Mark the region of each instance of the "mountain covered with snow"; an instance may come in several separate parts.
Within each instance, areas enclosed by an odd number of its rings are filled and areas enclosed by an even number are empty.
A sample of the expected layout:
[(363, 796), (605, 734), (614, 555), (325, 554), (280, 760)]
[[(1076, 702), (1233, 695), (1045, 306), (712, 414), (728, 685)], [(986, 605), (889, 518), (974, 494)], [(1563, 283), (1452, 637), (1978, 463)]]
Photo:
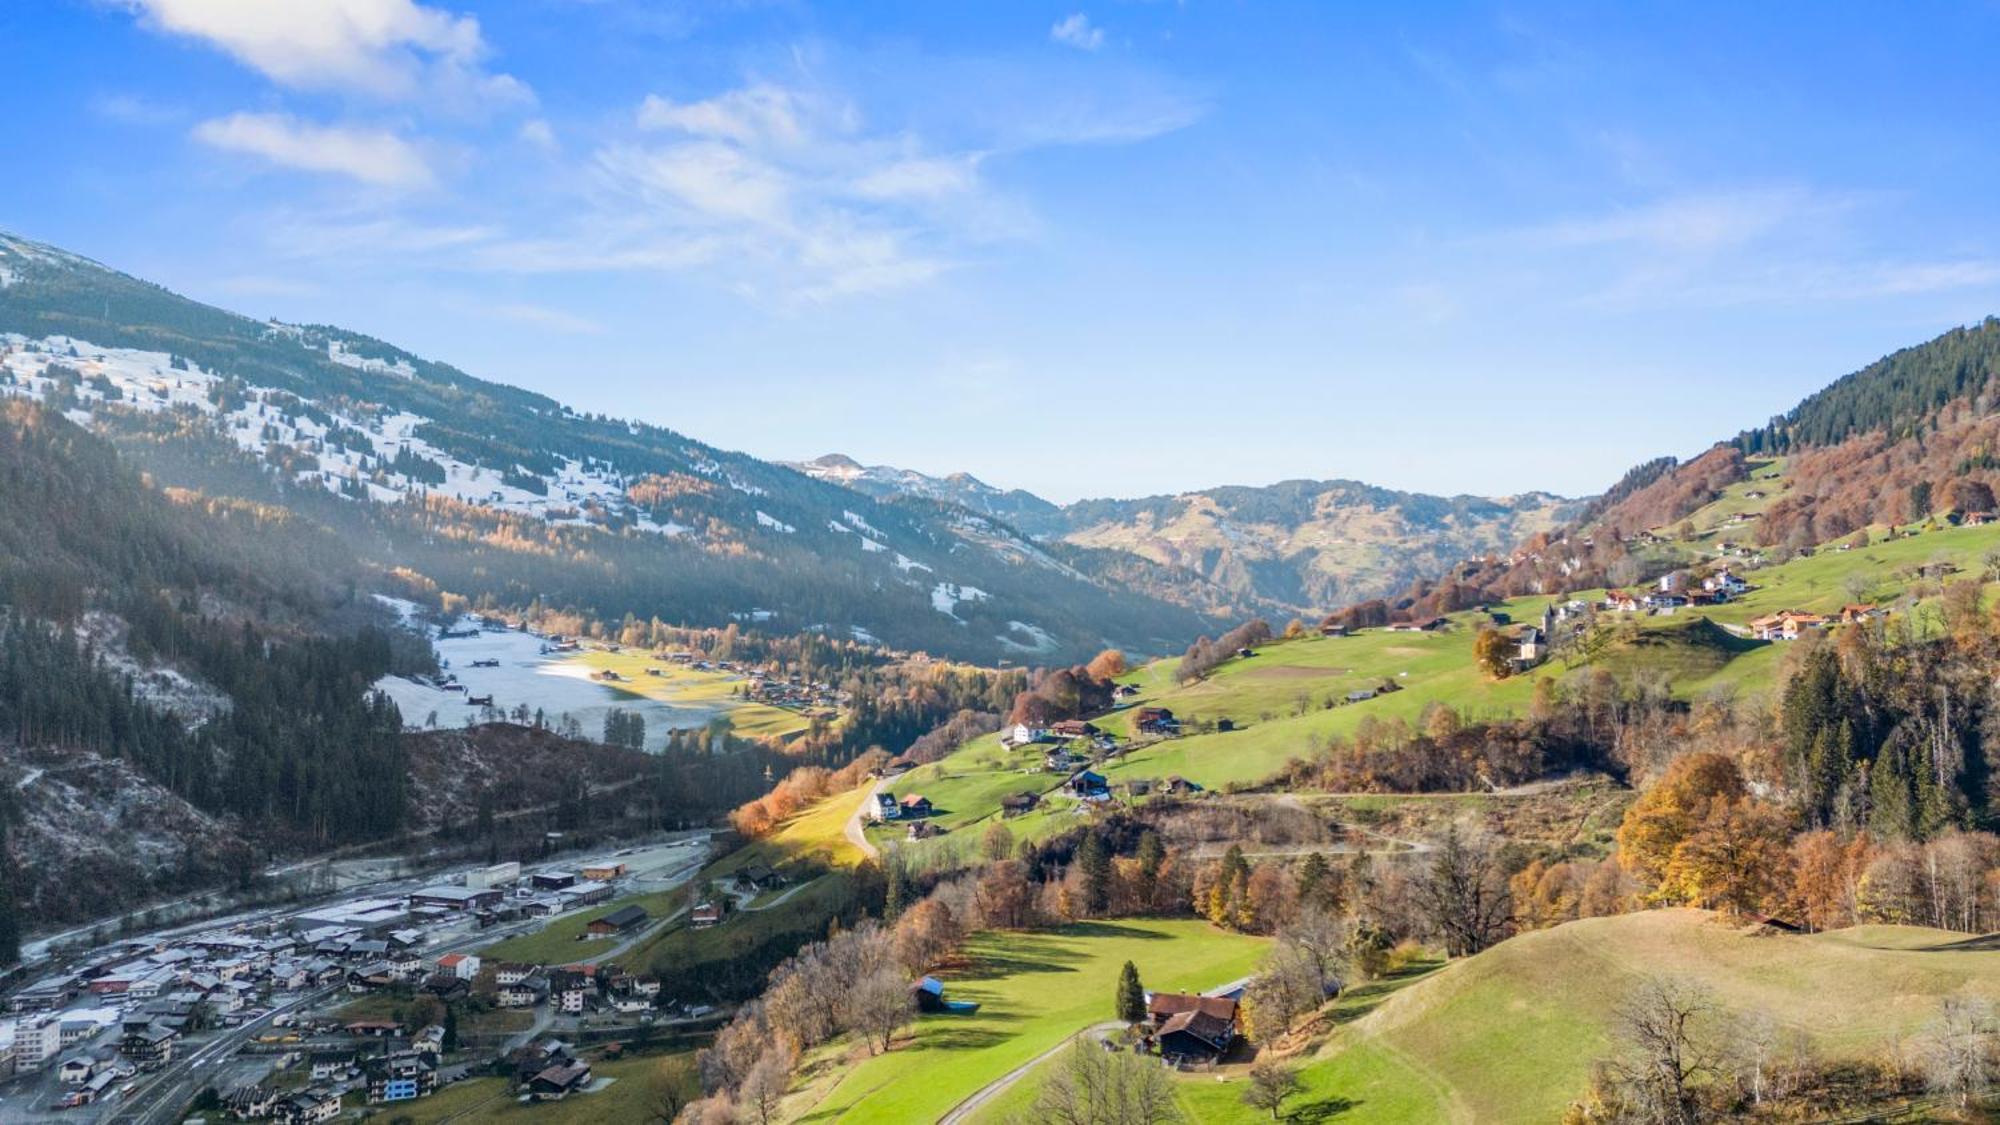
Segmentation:
[(820, 632), (967, 658), (1046, 662), (1083, 656), (1109, 643), (1151, 653), (1173, 649), (1212, 624), (1191, 608), (1105, 579), (1092, 553), (1018, 533), (999, 512), (912, 488), (873, 492), (709, 445), (657, 425), (576, 412), (549, 397), (489, 381), (343, 328), (257, 320), (203, 304), (57, 248), (0, 232), (0, 394), (33, 399), (110, 440), (160, 484), (280, 508), (302, 523), (341, 534), (380, 569), (483, 605), (561, 607), (606, 620), (657, 617), (670, 623)]

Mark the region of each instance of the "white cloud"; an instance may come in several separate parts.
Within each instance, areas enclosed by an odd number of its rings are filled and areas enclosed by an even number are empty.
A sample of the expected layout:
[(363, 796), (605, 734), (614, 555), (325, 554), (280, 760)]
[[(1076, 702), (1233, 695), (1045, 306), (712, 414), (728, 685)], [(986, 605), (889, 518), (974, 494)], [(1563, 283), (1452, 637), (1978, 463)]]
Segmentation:
[(552, 152), (558, 150), (560, 146), (553, 128), (548, 121), (540, 118), (534, 118), (524, 122), (520, 127), (517, 135), (524, 142), (542, 150)]
[(643, 130), (670, 130), (747, 145), (790, 145), (802, 141), (808, 128), (802, 119), (808, 109), (803, 98), (795, 92), (766, 83), (758, 83), (702, 101), (680, 103), (655, 95), (647, 95), (637, 111), (637, 122)]
[(1096, 51), (1103, 45), (1105, 37), (1103, 29), (1092, 26), (1086, 14), (1078, 11), (1058, 21), (1050, 29), (1050, 38), (1055, 42), (1085, 51)]
[(977, 186), (977, 168), (980, 158), (977, 154), (946, 158), (929, 158), (917, 157), (900, 160), (868, 171), (854, 180), (853, 187), (858, 194), (871, 199), (932, 199), (970, 191)]
[(488, 72), (483, 65), (488, 52), (477, 19), (406, 0), (124, 0), (125, 4), (161, 31), (203, 40), (284, 86), (300, 89), (356, 91), (387, 98), (446, 97), (485, 104), (533, 100), (527, 87), (509, 75)]
[(581, 194), (589, 203), (562, 234), (499, 242), (479, 249), (478, 261), (487, 268), (535, 272), (618, 269), (674, 271), (701, 268), (733, 291), (765, 299), (818, 301), (921, 284), (949, 270), (959, 245), (989, 237), (1002, 226), (980, 203), (979, 153), (933, 153), (912, 135), (871, 133), (852, 104), (813, 89), (757, 80), (710, 97), (685, 102), (651, 94), (635, 110), (637, 134), (603, 143), (592, 155)]
[(193, 128), (193, 138), (218, 149), (258, 156), (272, 163), (300, 170), (341, 175), (372, 185), (400, 188), (424, 187), (433, 181), (432, 169), (412, 144), (386, 130), (341, 126), (323, 126), (299, 121), (284, 114), (243, 112), (201, 122)]
[(598, 154), (599, 165), (615, 181), (655, 204), (681, 208), (702, 219), (725, 221), (739, 220), (770, 227), (787, 225), (792, 182), (784, 172), (740, 148), (713, 141), (696, 141), (652, 149), (633, 146), (614, 146)]

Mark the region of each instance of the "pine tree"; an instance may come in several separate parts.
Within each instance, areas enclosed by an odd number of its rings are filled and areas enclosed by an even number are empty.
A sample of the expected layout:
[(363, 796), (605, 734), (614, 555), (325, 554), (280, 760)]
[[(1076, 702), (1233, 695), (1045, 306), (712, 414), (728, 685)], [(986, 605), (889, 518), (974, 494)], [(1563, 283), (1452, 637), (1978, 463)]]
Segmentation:
[(1076, 862), (1082, 875), (1085, 911), (1092, 916), (1101, 915), (1109, 906), (1112, 868), (1110, 854), (1100, 836), (1093, 832), (1086, 834), (1076, 853)]
[(1137, 1024), (1144, 1021), (1148, 1014), (1145, 993), (1135, 964), (1128, 960), (1122, 968), (1116, 995), (1116, 1014), (1118, 1019), (1128, 1024)]

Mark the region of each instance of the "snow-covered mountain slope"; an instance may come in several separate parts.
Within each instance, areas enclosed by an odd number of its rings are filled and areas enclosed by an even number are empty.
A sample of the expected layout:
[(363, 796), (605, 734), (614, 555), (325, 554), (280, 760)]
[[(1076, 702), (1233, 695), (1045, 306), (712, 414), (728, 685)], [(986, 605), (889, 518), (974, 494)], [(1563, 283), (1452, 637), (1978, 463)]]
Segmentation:
[[(446, 591), (507, 605), (569, 606), (611, 619), (628, 614), (696, 625), (752, 620), (773, 631), (815, 629), (963, 657), (1020, 659), (1025, 635), (1036, 659), (1072, 658), (1112, 642), (1146, 652), (1171, 650), (1210, 624), (1192, 611), (1109, 583), (988, 514), (901, 492), (872, 496), (643, 423), (578, 413), (542, 395), (484, 381), (372, 338), (328, 326), (257, 321), (195, 302), (55, 248), (0, 233), (0, 393), (36, 399), (110, 438), (163, 483), (278, 505), (351, 536), (382, 569), (409, 569)], [(983, 591), (985, 598), (940, 605), (939, 586)]]

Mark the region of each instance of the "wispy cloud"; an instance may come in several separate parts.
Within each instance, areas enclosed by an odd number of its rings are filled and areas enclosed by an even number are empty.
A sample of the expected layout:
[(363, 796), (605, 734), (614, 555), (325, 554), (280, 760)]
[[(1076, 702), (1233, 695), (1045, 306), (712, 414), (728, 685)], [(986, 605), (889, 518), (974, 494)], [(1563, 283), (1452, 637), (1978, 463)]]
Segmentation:
[(197, 141), (222, 150), (257, 156), (271, 163), (293, 169), (344, 176), (367, 184), (395, 188), (425, 187), (434, 181), (432, 169), (416, 147), (393, 133), (379, 129), (311, 124), (276, 113), (239, 113), (198, 123), (191, 134)]
[(224, 52), (281, 85), (296, 89), (359, 92), (383, 98), (441, 97), (464, 102), (520, 102), (533, 100), (531, 91), (517, 79), (485, 68), (488, 49), (476, 18), (404, 0), (122, 0), (147, 23), (164, 32), (200, 40)]
[(165, 125), (184, 120), (188, 115), (185, 110), (147, 98), (127, 93), (105, 93), (91, 99), (90, 109), (98, 116), (107, 120), (130, 125), (155, 126)]
[[(805, 115), (827, 116), (824, 105), (810, 105), (803, 94), (762, 81), (700, 101), (678, 102), (650, 93), (637, 109), (636, 120), (641, 129), (675, 131), (694, 136), (721, 139), (748, 146), (780, 147), (797, 144), (806, 138)], [(846, 111), (849, 120), (837, 123), (852, 128), (851, 111)]]
[(1603, 213), (1564, 219), (1518, 231), (1515, 235), (1523, 242), (1575, 247), (1629, 244), (1675, 253), (1708, 252), (1743, 246), (1802, 222), (1823, 220), (1850, 210), (1859, 203), (1856, 197), (1825, 195), (1791, 185), (1712, 193), (1680, 195)]
[(603, 332), (603, 325), (587, 318), (561, 310), (528, 303), (507, 303), (489, 307), (489, 311), (497, 317), (560, 333), (593, 335)]
[(914, 135), (873, 132), (853, 104), (816, 88), (759, 80), (702, 99), (682, 100), (649, 94), (631, 118), (636, 132), (602, 142), (587, 162), (586, 204), (566, 232), (499, 242), (480, 251), (481, 261), (494, 268), (530, 271), (699, 268), (725, 275), (728, 288), (765, 299), (818, 301), (921, 284), (951, 269), (955, 246), (991, 233), (972, 222), (956, 222), (951, 209), (982, 196), (978, 153), (930, 153)]
[(1093, 26), (1085, 12), (1076, 12), (1058, 21), (1050, 29), (1050, 38), (1056, 43), (1086, 51), (1095, 51), (1102, 47), (1105, 39), (1104, 31), (1100, 28)]
[(1858, 233), (1880, 219), (1885, 197), (1858, 192), (1833, 192), (1796, 185), (1769, 185), (1673, 194), (1619, 208), (1534, 224), (1474, 240), (1470, 247), (1483, 256), (1498, 255), (1516, 278), (1507, 287), (1535, 286), (1553, 299), (1596, 308), (1822, 303), (1937, 293), (2000, 284), (2000, 263), (1983, 256), (1916, 258), (1883, 252)]
[(552, 125), (545, 119), (533, 118), (522, 123), (517, 132), (519, 139), (532, 146), (547, 152), (555, 152), (561, 147)]

